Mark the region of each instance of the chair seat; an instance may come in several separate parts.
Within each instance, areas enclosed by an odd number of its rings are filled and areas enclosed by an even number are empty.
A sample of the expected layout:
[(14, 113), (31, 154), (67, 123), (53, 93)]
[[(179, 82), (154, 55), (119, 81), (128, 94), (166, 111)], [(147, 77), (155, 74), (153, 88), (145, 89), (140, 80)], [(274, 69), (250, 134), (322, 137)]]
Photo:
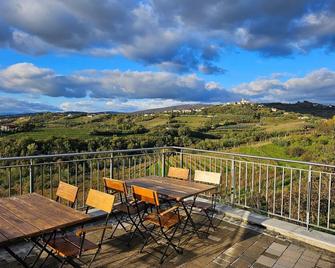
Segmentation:
[[(181, 215), (180, 217), (180, 221), (178, 215), (172, 212), (169, 212), (162, 216), (160, 216), (162, 227), (167, 228), (169, 228), (178, 224), (183, 217)], [(157, 213), (151, 213), (144, 218), (144, 220), (149, 222), (158, 226), (160, 226), (160, 223), (158, 218)]]
[(138, 203), (137, 206), (134, 204), (128, 204), (128, 205), (125, 203), (121, 203), (114, 206), (114, 208), (115, 210), (128, 214), (128, 208), (126, 207), (129, 207), (129, 212), (131, 215), (136, 214), (138, 209), (141, 211), (143, 211), (145, 208), (145, 204), (143, 203)]
[[(75, 257), (79, 256), (80, 250), (80, 248), (81, 238), (76, 236), (75, 234), (67, 234), (64, 236), (59, 236), (54, 239), (51, 239), (48, 244), (49, 247), (52, 248), (55, 253), (63, 257)], [(83, 252), (86, 251), (97, 248), (96, 244), (89, 241), (89, 240), (85, 239), (84, 242), (82, 249)]]
[[(198, 208), (202, 210), (207, 210), (212, 209), (212, 204), (210, 203), (199, 201), (197, 201), (195, 202), (193, 207)], [(184, 203), (188, 206), (192, 206), (193, 202), (192, 200), (189, 200)]]

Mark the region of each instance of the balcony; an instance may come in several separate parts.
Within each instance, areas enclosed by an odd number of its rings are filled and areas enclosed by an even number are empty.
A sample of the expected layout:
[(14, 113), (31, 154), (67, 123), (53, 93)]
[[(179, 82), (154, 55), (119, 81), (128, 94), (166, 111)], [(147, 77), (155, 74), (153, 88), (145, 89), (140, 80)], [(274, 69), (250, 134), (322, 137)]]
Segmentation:
[[(164, 265), (169, 266), (199, 266), (226, 267), (230, 265), (238, 267), (247, 267), (252, 265), (256, 267), (318, 267), (335, 266), (335, 255), (331, 252), (335, 228), (335, 208), (334, 165), (329, 165), (272, 158), (175, 147), (110, 151), (9, 158), (0, 158), (1, 197), (5, 197), (35, 192), (53, 199), (60, 180), (79, 186), (79, 195), (75, 207), (79, 210), (83, 209), (89, 188), (103, 191), (102, 176), (123, 180), (151, 175), (164, 176), (170, 166), (190, 168), (192, 177), (195, 170), (204, 170), (222, 173), (222, 181), (220, 189), (220, 217), (225, 216), (219, 228), (204, 239), (193, 237), (184, 242), (184, 254), (171, 256)], [(150, 248), (148, 254), (138, 254), (138, 244), (129, 248), (116, 239), (106, 243), (106, 245), (94, 266), (118, 267), (122, 265), (137, 266), (157, 266), (158, 262)], [(12, 258), (1, 252), (0, 257), (2, 264), (12, 267)], [(326, 245), (314, 243), (315, 247), (309, 244), (314, 238), (315, 233), (324, 238)], [(267, 219), (275, 221), (280, 228), (271, 228), (261, 223)], [(23, 253), (29, 247), (25, 244), (16, 245)], [(312, 239), (300, 239), (302, 230), (306, 231), (303, 235)], [(118, 230), (120, 238), (126, 234)], [(290, 232), (285, 232), (285, 226), (289, 226)], [(291, 236), (295, 231), (298, 236)]]

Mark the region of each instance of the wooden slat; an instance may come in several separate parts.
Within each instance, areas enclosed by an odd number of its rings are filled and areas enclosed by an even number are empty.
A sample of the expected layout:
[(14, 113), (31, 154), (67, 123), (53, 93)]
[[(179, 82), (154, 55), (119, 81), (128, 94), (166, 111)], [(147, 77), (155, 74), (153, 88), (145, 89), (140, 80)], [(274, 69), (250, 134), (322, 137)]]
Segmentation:
[(108, 189), (119, 192), (127, 194), (127, 188), (125, 186), (125, 182), (123, 181), (112, 179), (104, 177), (103, 179), (104, 183), (104, 186)]
[(0, 226), (1, 240), (0, 238), (1, 243), (3, 243), (14, 240), (20, 237), (24, 236), (24, 234), (11, 225), (6, 221), (2, 218), (0, 218)]
[[(35, 207), (39, 207), (45, 211), (52, 211), (53, 216), (56, 216), (57, 221), (59, 217), (59, 216), (63, 217), (64, 221), (70, 221), (68, 222), (84, 219), (86, 219), (88, 216), (72, 208), (63, 205), (55, 201), (50, 199), (34, 193), (34, 194), (25, 195), (20, 197), (23, 201), (30, 205), (32, 205), (35, 209)], [(46, 217), (48, 217), (49, 213), (45, 213), (47, 214), (42, 214)]]
[(133, 185), (132, 187), (133, 193), (137, 200), (138, 200), (157, 206), (159, 206), (159, 201), (158, 196), (156, 191), (138, 186)]
[(4, 207), (6, 209), (11, 212), (24, 221), (28, 222), (32, 224), (37, 228), (40, 230), (52, 228), (54, 226), (53, 222), (55, 221), (53, 217), (51, 215), (49, 219), (45, 219), (45, 217), (44, 213), (52, 214), (52, 212), (50, 211), (46, 212), (42, 209), (39, 209), (39, 207), (33, 207), (30, 205), (25, 204), (22, 199), (16, 198), (10, 198), (6, 199), (0, 199), (0, 205)]
[[(10, 225), (22, 232), (25, 235), (29, 235), (33, 233), (38, 233), (40, 230), (28, 222), (23, 220), (13, 213), (2, 206), (0, 206), (0, 218), (7, 222), (7, 225)], [(1, 226), (0, 228), (0, 234), (1, 232)]]
[(108, 213), (111, 213), (112, 211), (115, 198), (115, 196), (110, 194), (109, 194), (99, 191), (92, 189), (90, 189), (88, 195), (86, 202), (86, 205), (91, 207), (99, 209)]
[(78, 187), (69, 184), (64, 182), (60, 181), (57, 189), (56, 196), (57, 196), (72, 203), (74, 203), (77, 197), (78, 191)]
[(170, 167), (168, 171), (168, 177), (173, 178), (181, 179), (186, 180), (188, 180), (190, 171), (189, 169), (182, 168)]
[(209, 183), (218, 185), (221, 184), (221, 173), (212, 172), (197, 170), (195, 170), (195, 172), (194, 181), (201, 182)]

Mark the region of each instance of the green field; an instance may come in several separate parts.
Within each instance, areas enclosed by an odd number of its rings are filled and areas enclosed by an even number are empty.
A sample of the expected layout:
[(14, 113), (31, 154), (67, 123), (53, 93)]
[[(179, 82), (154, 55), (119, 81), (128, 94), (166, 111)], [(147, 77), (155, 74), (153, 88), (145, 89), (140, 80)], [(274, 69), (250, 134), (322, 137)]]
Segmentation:
[(232, 151), (248, 154), (296, 159), (313, 160), (333, 159), (332, 153), (334, 144), (333, 140), (335, 120), (331, 119), (326, 120), (312, 115), (304, 116), (296, 112), (274, 111), (267, 107), (249, 104), (250, 105), (222, 105), (210, 106), (200, 111), (186, 114), (173, 112), (149, 114), (86, 114), (50, 113), (1, 119), (1, 124), (9, 123), (17, 126), (17, 130), (12, 133), (1, 132), (0, 155), (50, 154), (54, 152), (106, 150), (170, 145), (183, 146), (226, 151)]

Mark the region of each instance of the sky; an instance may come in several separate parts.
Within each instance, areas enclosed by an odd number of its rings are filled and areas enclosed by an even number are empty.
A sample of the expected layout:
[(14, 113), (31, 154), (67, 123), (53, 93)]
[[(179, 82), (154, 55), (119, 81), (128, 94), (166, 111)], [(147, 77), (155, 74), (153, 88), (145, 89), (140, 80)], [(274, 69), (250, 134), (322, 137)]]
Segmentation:
[(0, 7), (0, 114), (52, 111), (83, 111), (87, 112), (108, 111), (126, 112), (191, 103), (221, 103), (246, 99), (256, 102), (284, 102), (309, 101), (335, 105), (335, 0), (293, 0), (289, 1), (275, 0), (145, 0), (141, 1), (121, 0), (1, 0)]

